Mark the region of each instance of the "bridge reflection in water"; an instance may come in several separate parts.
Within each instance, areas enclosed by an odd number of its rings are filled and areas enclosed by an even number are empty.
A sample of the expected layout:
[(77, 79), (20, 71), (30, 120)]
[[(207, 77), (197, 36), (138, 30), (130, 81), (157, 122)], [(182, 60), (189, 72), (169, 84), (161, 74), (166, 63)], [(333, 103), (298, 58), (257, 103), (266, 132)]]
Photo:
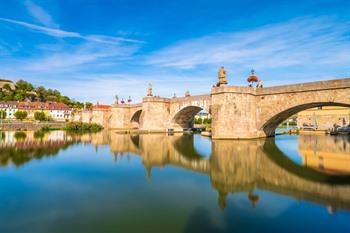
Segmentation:
[[(338, 138), (322, 136), (300, 135), (298, 139), (298, 150), (305, 164), (298, 165), (294, 162), (276, 146), (275, 139), (237, 140), (212, 140), (212, 153), (209, 158), (201, 155), (195, 150), (193, 136), (189, 135), (179, 135), (167, 136), (163, 134), (142, 134), (138, 135), (118, 134), (110, 131), (99, 134), (83, 136), (80, 140), (94, 144), (97, 148), (100, 145), (109, 145), (117, 161), (121, 156), (133, 154), (141, 157), (148, 179), (151, 179), (151, 170), (155, 167), (173, 166), (186, 169), (194, 172), (209, 176), (213, 187), (218, 193), (218, 203), (221, 208), (226, 207), (226, 199), (228, 195), (240, 192), (248, 192), (247, 197), (254, 207), (259, 201), (259, 196), (254, 194), (254, 190), (261, 189), (325, 205), (331, 213), (337, 209), (350, 210), (350, 175), (349, 171), (350, 163), (349, 156), (350, 138)], [(323, 155), (323, 167), (316, 169), (310, 157), (311, 152), (315, 156)], [(315, 148), (315, 141), (319, 142)]]
[(58, 154), (59, 150), (79, 142), (93, 144), (97, 148), (102, 145), (108, 145), (116, 161), (125, 156), (140, 156), (146, 171), (147, 179), (152, 180), (152, 168), (170, 166), (181, 168), (210, 177), (212, 188), (218, 192), (218, 205), (225, 209), (227, 196), (236, 193), (246, 192), (249, 200), (253, 206), (258, 205), (260, 197), (253, 192), (258, 189), (265, 190), (324, 205), (332, 212), (338, 209), (350, 210), (350, 138), (303, 135), (298, 136), (298, 150), (303, 164), (298, 164), (294, 162), (277, 147), (275, 139), (237, 140), (215, 140), (211, 142), (212, 152), (210, 156), (204, 156), (197, 151), (194, 145), (194, 136), (190, 135), (141, 134), (137, 135), (121, 134), (111, 131), (105, 131), (98, 134), (75, 136), (68, 136), (60, 132), (53, 132), (48, 135), (35, 135), (27, 132), (26, 137), (16, 137), (12, 134), (2, 135), (0, 142), (0, 166), (7, 166), (12, 163), (19, 166), (33, 159), (40, 159), (45, 156)]

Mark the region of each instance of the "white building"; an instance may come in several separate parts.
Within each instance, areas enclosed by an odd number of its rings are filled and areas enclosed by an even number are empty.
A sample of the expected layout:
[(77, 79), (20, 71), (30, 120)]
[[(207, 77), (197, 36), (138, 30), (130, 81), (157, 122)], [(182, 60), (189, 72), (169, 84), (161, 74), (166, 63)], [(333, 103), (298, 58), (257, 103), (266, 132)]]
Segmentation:
[(15, 119), (14, 113), (18, 110), (18, 106), (19, 102), (17, 101), (0, 101), (0, 110), (5, 111), (6, 113), (6, 119)]

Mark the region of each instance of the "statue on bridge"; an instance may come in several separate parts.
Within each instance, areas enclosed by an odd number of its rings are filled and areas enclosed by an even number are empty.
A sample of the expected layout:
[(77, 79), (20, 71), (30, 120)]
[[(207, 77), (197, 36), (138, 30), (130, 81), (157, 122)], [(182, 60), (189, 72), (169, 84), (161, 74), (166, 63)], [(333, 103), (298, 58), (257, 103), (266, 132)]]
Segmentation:
[(247, 79), (248, 85), (249, 87), (253, 87), (253, 83), (257, 83), (256, 86), (256, 88), (263, 88), (263, 81), (255, 74), (255, 70), (253, 69), (252, 68), (250, 76)]
[(215, 85), (218, 86), (216, 87), (223, 86), (227, 85), (226, 72), (224, 68), (224, 66), (222, 66), (219, 70), (218, 75), (218, 79), (219, 79), (217, 84)]
[(153, 96), (153, 92), (152, 85), (153, 84), (149, 83), (147, 92), (147, 96)]

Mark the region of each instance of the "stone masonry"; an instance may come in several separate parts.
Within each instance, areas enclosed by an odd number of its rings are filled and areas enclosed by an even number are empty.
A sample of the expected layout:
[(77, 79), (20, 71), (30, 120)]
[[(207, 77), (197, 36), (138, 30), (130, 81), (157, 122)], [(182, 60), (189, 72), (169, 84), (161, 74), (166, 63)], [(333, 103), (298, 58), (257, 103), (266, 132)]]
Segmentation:
[(209, 112), (212, 116), (212, 135), (213, 139), (244, 139), (273, 136), (277, 126), (290, 116), (306, 109), (323, 106), (350, 106), (350, 78), (345, 79), (333, 80), (262, 88), (232, 86), (217, 86), (212, 88), (211, 94), (206, 95), (171, 98), (148, 96), (143, 99), (142, 103), (136, 104), (118, 104), (113, 106), (110, 110), (88, 111), (80, 113), (80, 117), (75, 117), (75, 121), (94, 122), (101, 124), (106, 128), (113, 129), (137, 129), (150, 132), (165, 132), (171, 129), (175, 131), (181, 131), (185, 128), (188, 128), (190, 123), (198, 112), (202, 110)]

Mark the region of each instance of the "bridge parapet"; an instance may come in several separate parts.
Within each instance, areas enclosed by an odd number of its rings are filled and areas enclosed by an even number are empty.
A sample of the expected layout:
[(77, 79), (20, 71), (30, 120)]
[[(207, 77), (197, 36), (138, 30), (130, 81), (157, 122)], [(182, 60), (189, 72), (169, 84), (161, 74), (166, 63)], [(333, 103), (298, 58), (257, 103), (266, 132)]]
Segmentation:
[(317, 91), (325, 90), (338, 89), (350, 88), (350, 77), (345, 79), (332, 80), (322, 81), (312, 82), (297, 84), (285, 85), (262, 88), (260, 88), (256, 89), (256, 95), (267, 95), (291, 93)]
[(112, 108), (137, 108), (142, 107), (142, 103), (134, 103), (132, 104), (114, 104), (113, 103)]
[(171, 101), (172, 103), (177, 102), (186, 102), (191, 101), (204, 100), (208, 100), (210, 101), (211, 99), (210, 94), (205, 94), (207, 95), (200, 95), (184, 97), (180, 97), (172, 98)]

